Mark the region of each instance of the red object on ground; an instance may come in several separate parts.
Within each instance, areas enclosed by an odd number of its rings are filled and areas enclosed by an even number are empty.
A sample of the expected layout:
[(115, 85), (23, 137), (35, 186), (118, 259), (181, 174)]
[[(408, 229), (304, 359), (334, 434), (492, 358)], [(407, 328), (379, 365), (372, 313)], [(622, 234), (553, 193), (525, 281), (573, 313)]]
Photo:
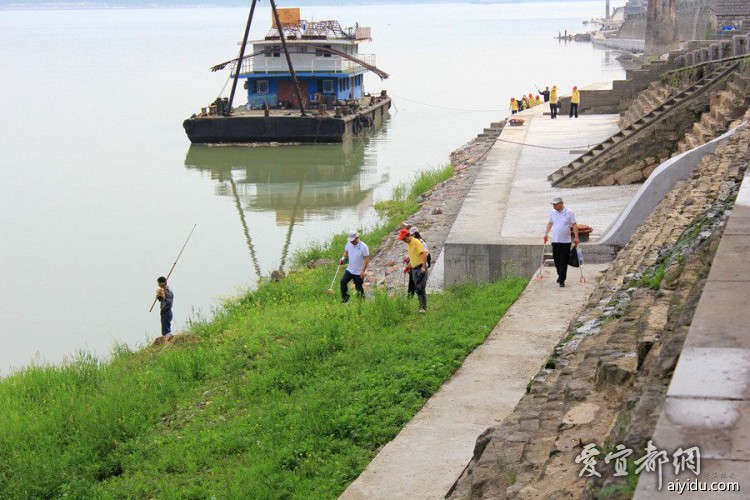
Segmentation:
[[(593, 227), (583, 224), (577, 224), (578, 230), (578, 234), (580, 235), (584, 234), (588, 235), (589, 234), (593, 231)], [(571, 234), (573, 234), (573, 230), (571, 226)]]

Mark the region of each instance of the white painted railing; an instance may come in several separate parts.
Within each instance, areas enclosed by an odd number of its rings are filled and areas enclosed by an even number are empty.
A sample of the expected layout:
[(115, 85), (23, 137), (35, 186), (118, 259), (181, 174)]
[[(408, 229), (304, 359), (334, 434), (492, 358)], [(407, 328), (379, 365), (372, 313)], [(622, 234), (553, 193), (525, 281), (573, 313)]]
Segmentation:
[[(297, 54), (290, 54), (294, 68), (296, 72), (331, 73), (351, 73), (365, 69), (359, 64), (333, 55), (329, 58), (317, 56), (310, 54)], [(288, 66), (285, 58), (282, 53), (280, 57), (268, 57), (261, 55), (244, 61), (241, 68), (241, 74), (256, 73), (275, 73), (288, 71)], [(354, 56), (367, 64), (375, 66), (375, 54), (358, 54)], [(235, 72), (236, 64), (232, 71), (232, 76)]]

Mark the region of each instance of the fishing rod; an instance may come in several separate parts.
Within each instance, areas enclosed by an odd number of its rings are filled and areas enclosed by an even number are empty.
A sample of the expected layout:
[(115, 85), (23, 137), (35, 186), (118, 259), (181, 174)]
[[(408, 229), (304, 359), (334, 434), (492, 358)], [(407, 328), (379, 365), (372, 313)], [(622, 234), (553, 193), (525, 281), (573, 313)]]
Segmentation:
[[(195, 229), (198, 226), (195, 224), (189, 234), (183, 246), (175, 260), (169, 272), (166, 277), (167, 281), (168, 281), (178, 261)], [(153, 308), (157, 301), (156, 297), (149, 310), (150, 313), (153, 309)]]

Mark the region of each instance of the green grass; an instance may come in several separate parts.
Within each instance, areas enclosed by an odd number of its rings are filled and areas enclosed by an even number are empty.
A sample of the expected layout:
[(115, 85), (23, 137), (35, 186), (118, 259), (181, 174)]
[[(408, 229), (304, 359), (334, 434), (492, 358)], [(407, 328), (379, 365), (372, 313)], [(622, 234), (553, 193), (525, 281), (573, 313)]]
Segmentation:
[[(460, 365), (467, 354), (480, 344), (527, 284), (527, 279), (517, 278), (490, 285), (460, 287), (430, 297), (428, 315), (416, 315), (416, 302), (378, 292), (373, 299), (341, 305), (337, 297), (325, 295), (334, 266), (292, 272), (282, 283), (264, 283), (258, 290), (227, 302), (210, 321), (195, 320), (187, 337), (196, 341), (132, 351), (124, 345), (116, 347), (110, 360), (103, 362), (83, 353), (64, 365), (30, 367), (0, 381), (0, 498), (57, 497), (92, 498), (335, 498)], [(339, 252), (344, 240), (338, 236), (331, 245), (317, 250), (321, 256)], [(383, 225), (366, 236), (371, 242), (389, 230)]]

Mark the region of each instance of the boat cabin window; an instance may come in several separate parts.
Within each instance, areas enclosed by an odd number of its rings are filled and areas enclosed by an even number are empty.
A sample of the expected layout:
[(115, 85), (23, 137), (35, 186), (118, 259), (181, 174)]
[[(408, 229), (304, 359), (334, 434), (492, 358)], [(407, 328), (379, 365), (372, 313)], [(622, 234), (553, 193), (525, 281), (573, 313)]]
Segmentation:
[(254, 80), (252, 83), (252, 89), (253, 93), (258, 94), (267, 94), (269, 91), (269, 80)]
[(331, 79), (324, 79), (322, 83), (322, 91), (325, 93), (333, 93), (334, 91), (334, 81)]
[[(316, 54), (315, 52), (316, 57), (331, 57), (331, 53), (316, 48)], [(324, 48), (331, 49), (331, 45), (323, 45)]]
[(264, 56), (267, 57), (280, 57), (280, 53), (281, 49), (279, 46), (273, 46), (271, 47), (266, 47), (264, 50)]

